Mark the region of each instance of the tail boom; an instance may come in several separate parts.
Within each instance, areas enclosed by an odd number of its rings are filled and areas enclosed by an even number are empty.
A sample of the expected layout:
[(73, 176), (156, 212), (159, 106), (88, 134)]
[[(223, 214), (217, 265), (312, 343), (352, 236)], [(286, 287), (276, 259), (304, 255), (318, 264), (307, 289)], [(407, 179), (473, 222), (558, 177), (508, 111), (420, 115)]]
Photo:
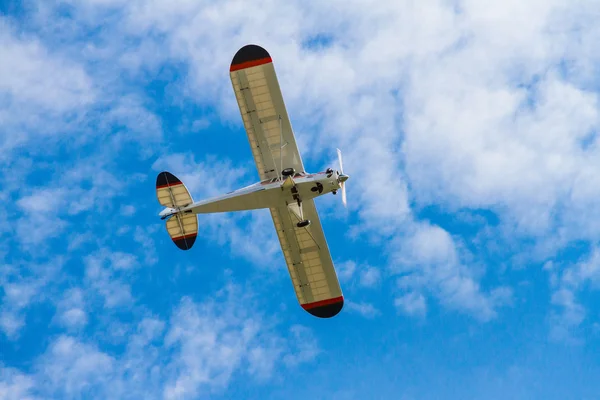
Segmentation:
[(266, 189), (258, 185), (254, 185), (218, 197), (193, 203), (186, 207), (180, 209), (184, 212), (190, 212), (194, 214), (215, 213), (241, 211), (268, 208), (279, 205), (281, 197), (281, 190)]

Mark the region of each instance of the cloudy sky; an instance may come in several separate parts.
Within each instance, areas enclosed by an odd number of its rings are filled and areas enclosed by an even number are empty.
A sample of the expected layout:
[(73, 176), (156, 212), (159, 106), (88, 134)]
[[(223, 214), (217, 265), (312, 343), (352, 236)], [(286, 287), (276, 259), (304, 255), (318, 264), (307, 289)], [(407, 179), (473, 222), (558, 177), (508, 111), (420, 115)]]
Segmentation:
[[(423, 0), (419, 1), (185, 0), (6, 0), (0, 2), (0, 202), (0, 383), (1, 399), (367, 399), (595, 399), (600, 397), (600, 310), (600, 148), (598, 143), (600, 75), (600, 11), (597, 0)], [(316, 200), (347, 303), (342, 313), (329, 321), (314, 318), (298, 307), (268, 211), (199, 216), (200, 236), (191, 252), (182, 252), (172, 244), (159, 217), (154, 185), (157, 172), (167, 169), (183, 180), (197, 200), (256, 182), (258, 178), (229, 79), (229, 65), (236, 50), (248, 43), (260, 44), (271, 53), (306, 168), (315, 172), (336, 164), (335, 147), (343, 149), (349, 205), (345, 211), (338, 195)]]

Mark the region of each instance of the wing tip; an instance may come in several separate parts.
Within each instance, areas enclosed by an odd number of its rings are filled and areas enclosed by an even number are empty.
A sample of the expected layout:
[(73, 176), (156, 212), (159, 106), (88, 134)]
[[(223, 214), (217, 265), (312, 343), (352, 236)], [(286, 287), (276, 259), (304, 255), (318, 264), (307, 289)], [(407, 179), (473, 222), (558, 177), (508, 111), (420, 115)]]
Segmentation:
[(344, 302), (343, 296), (335, 298), (302, 305), (303, 309), (312, 315), (319, 318), (331, 318), (335, 316), (340, 313), (343, 308)]
[(175, 176), (169, 172), (167, 171), (161, 171), (157, 176), (156, 183), (156, 187), (158, 188), (167, 186), (171, 186), (175, 184), (181, 184), (182, 182)]
[(242, 69), (260, 65), (272, 62), (272, 59), (268, 51), (260, 46), (253, 44), (248, 44), (239, 49), (234, 56), (231, 63), (230, 72)]

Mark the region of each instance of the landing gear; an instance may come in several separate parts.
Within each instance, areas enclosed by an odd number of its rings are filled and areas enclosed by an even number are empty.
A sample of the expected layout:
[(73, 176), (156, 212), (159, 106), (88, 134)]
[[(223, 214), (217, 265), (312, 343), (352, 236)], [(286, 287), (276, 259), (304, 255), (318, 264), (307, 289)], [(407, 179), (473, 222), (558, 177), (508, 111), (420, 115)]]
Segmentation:
[(332, 192), (335, 196), (337, 194), (337, 190), (333, 190)]
[(300, 216), (299, 214), (300, 221), (295, 225), (300, 228), (306, 227), (310, 224), (310, 220), (304, 218), (303, 212), (302, 201), (299, 195), (296, 187), (293, 187), (291, 191), (292, 191), (294, 199), (296, 200), (299, 210)]
[(281, 173), (282, 173), (282, 176), (286, 177), (293, 176), (295, 173), (295, 169), (293, 168), (285, 168), (287, 169), (283, 169)]

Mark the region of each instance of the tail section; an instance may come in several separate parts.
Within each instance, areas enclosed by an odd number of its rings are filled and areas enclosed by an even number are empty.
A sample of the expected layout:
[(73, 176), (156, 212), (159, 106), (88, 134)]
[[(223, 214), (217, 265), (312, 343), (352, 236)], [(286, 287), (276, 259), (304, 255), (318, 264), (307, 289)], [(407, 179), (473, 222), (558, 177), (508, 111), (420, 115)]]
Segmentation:
[(164, 171), (157, 176), (156, 187), (158, 202), (169, 209), (167, 213), (161, 211), (161, 216), (171, 216), (166, 222), (167, 231), (176, 246), (183, 250), (190, 250), (196, 239), (198, 231), (197, 215), (193, 214), (184, 214), (177, 211), (193, 202), (190, 192), (181, 181), (171, 173)]

